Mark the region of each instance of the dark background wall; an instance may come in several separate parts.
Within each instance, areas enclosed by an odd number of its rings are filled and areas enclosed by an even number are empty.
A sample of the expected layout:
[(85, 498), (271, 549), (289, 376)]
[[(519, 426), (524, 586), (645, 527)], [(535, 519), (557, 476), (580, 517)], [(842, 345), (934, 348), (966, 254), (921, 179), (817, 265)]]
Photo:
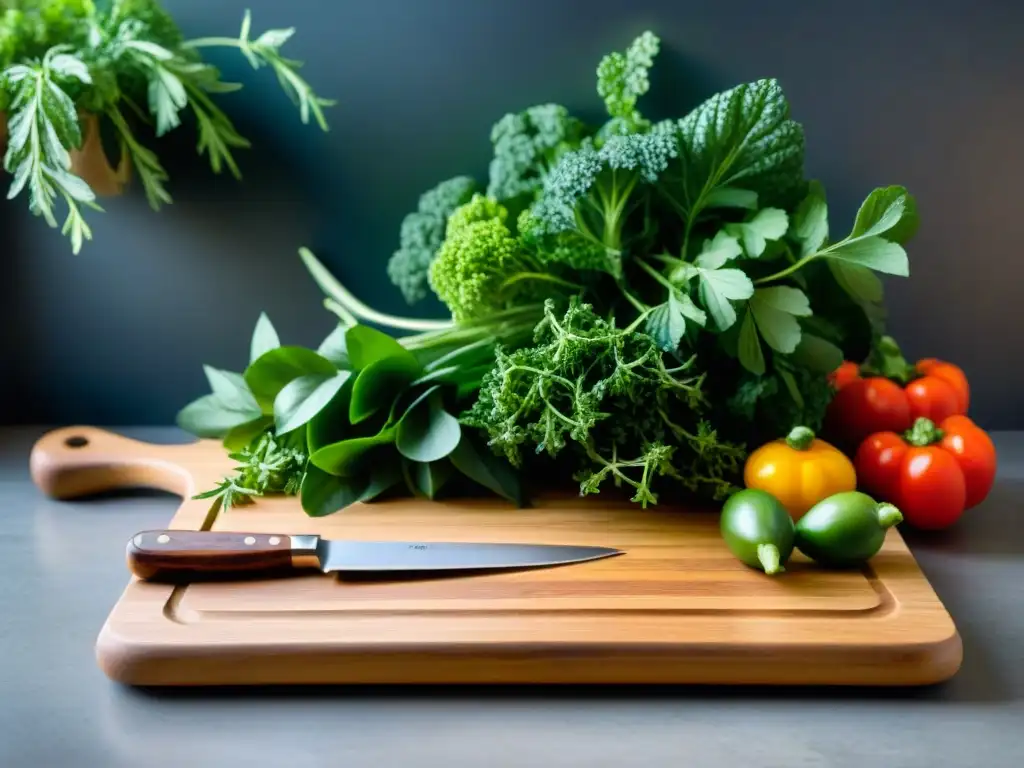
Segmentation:
[[(910, 356), (939, 355), (963, 365), (972, 380), (975, 417), (990, 428), (1024, 428), (1024, 363), (1020, 351), (1024, 178), (1023, 4), (996, 0), (861, 0), (699, 2), (682, 0), (520, 0), (500, 3), (483, 0), (249, 0), (256, 30), (295, 25), (298, 31), (284, 51), (307, 62), (303, 72), (322, 95), (337, 98), (328, 135), (303, 125), (267, 70), (255, 74), (238, 54), (217, 50), (210, 58), (247, 89), (221, 101), (254, 148), (240, 154), (245, 182), (215, 177), (194, 153), (194, 134), (189, 124), (156, 145), (172, 174), (173, 206), (152, 214), (137, 187), (123, 198), (103, 200), (106, 213), (92, 216), (95, 239), (76, 257), (61, 236), (27, 213), (24, 198), (0, 206), (2, 241), (0, 419), (8, 423), (171, 423), (178, 408), (206, 390), (201, 363), (237, 369), (245, 365), (249, 335), (260, 310), (267, 310), (286, 343), (316, 344), (333, 324), (295, 251), (306, 244), (364, 299), (390, 312), (410, 311), (386, 278), (385, 262), (397, 244), (400, 220), (424, 189), (460, 171), (485, 177), (489, 127), (502, 113), (544, 101), (557, 101), (582, 114), (598, 114), (594, 69), (603, 53), (622, 48), (647, 27), (664, 41), (644, 111), (655, 117), (680, 115), (714, 92), (757, 77), (778, 76), (808, 136), (808, 169), (829, 191), (833, 226), (845, 231), (859, 202), (876, 185), (903, 183), (917, 196), (923, 224), (910, 249), (912, 277), (887, 281), (892, 330)], [(235, 34), (245, 6), (241, 1), (166, 0), (188, 36)], [(439, 304), (424, 304), (418, 311), (441, 317)]]

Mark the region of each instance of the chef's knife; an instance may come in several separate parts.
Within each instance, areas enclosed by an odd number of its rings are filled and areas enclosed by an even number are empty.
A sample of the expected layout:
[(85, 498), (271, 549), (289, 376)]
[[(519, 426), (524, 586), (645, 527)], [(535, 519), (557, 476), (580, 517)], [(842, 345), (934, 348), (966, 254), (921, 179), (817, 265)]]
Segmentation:
[(128, 568), (139, 578), (150, 580), (173, 580), (250, 574), (254, 572), (317, 569), (327, 572), (388, 573), (510, 569), (564, 565), (624, 554), (621, 550), (606, 547), (507, 543), (330, 540), (314, 535), (298, 535), (164, 530), (141, 532), (132, 537), (127, 546)]

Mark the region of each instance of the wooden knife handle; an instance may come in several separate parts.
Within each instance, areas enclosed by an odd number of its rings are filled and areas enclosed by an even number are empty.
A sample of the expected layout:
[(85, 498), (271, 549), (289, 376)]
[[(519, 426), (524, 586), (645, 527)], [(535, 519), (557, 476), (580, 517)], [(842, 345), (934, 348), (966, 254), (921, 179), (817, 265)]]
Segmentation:
[(175, 530), (142, 531), (132, 537), (127, 546), (127, 561), (130, 571), (141, 579), (152, 580), (197, 580), (207, 577), (247, 575), (309, 565), (308, 554), (293, 553), (291, 537), (287, 535)]

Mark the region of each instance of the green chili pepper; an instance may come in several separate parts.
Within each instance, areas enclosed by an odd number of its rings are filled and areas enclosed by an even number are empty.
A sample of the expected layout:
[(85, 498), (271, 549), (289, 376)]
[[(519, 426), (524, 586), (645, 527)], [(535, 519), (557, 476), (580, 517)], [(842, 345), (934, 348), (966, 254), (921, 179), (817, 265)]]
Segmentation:
[(794, 547), (794, 526), (791, 516), (773, 495), (758, 489), (745, 489), (735, 493), (723, 505), (720, 518), (720, 529), (727, 546), (735, 557), (747, 565), (761, 570), (770, 575), (784, 571), (784, 565), (791, 555)]
[(901, 522), (904, 517), (893, 504), (876, 502), (870, 495), (856, 491), (833, 494), (812, 507), (795, 525), (796, 547), (804, 554), (821, 565), (829, 567), (847, 567), (861, 565), (875, 555), (883, 544), (887, 529)]

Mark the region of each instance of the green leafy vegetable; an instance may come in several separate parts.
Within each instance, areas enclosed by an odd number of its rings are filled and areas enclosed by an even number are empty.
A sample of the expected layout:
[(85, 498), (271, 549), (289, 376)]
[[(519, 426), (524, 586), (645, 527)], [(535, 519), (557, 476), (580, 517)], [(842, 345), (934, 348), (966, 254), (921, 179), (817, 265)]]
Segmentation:
[(613, 52), (602, 59), (597, 68), (598, 81), (597, 86), (598, 93), (604, 100), (610, 119), (601, 130), (603, 136), (631, 134), (644, 131), (650, 127), (650, 122), (641, 116), (636, 107), (638, 99), (648, 91), (650, 86), (648, 74), (659, 51), (660, 39), (648, 30), (638, 37), (624, 52)]
[(509, 353), (499, 352), (495, 367), (485, 378), (478, 401), (461, 417), (464, 424), (486, 430), (490, 444), (501, 449), (514, 466), (523, 466), (527, 452), (556, 456), (569, 446), (581, 466), (577, 475), (582, 493), (596, 493), (606, 480), (633, 487), (633, 500), (645, 506), (658, 500), (653, 486), (659, 477), (669, 477), (690, 490), (706, 486), (717, 498), (729, 491), (728, 473), (734, 470), (741, 453), (736, 446), (720, 443), (699, 414), (704, 401), (700, 376), (691, 374), (689, 363), (668, 368), (654, 339), (631, 328), (619, 329), (594, 314), (592, 306), (573, 301), (563, 317), (556, 316), (553, 302), (547, 302), (535, 345)]
[(444, 238), (448, 218), (455, 209), (469, 201), (478, 188), (475, 180), (467, 176), (457, 176), (440, 183), (419, 198), (417, 210), (407, 215), (402, 221), (400, 233), (400, 247), (388, 260), (387, 273), (392, 283), (398, 287), (409, 305), (422, 300), (428, 293), (428, 270)]
[[(804, 176), (804, 135), (777, 80), (759, 79), (711, 96), (685, 115), (652, 122), (638, 110), (661, 42), (650, 31), (598, 63), (597, 90), (609, 117), (596, 126), (551, 103), (509, 112), (490, 126), (492, 150), (486, 194), (470, 176), (455, 176), (428, 191), (402, 223), (400, 248), (388, 262), (388, 274), (411, 304), (430, 292), (449, 308), (450, 319), (389, 316), (361, 302), (305, 247), (299, 254), (338, 322), (314, 351), (282, 344), (264, 316), (254, 333), (250, 363), (243, 375), (207, 367), (212, 392), (183, 409), (180, 420), (198, 433), (221, 437), (228, 451), (260, 452), (266, 439), (287, 440), (308, 457), (268, 486), (231, 477), (219, 491), (238, 498), (280, 487), (298, 488), (306, 514), (320, 516), (394, 492), (433, 500), (464, 491), (497, 495), (521, 507), (533, 492), (574, 483), (582, 495), (623, 491), (640, 506), (680, 499), (720, 500), (740, 484), (747, 451), (800, 425), (819, 431), (835, 391), (828, 377), (844, 359), (865, 360), (885, 336), (881, 274), (908, 276), (907, 244), (919, 226), (915, 201), (903, 186), (880, 187), (869, 192), (845, 237), (833, 240), (824, 186)], [(157, 95), (167, 113), (186, 108), (169, 78)]]
[(233, 151), (251, 146), (214, 100), (219, 95), (239, 90), (242, 85), (224, 82), (217, 69), (201, 60), (198, 50), (211, 47), (236, 47), (254, 68), (271, 67), (284, 91), (295, 101), (304, 124), (313, 116), (324, 131), (328, 129), (322, 110), (335, 102), (318, 96), (298, 72), (301, 62), (283, 57), (280, 50), (295, 30), (273, 29), (251, 38), (251, 17), (246, 10), (238, 38), (210, 37), (186, 41), (170, 15), (154, 0), (120, 0), (95, 4), (86, 0), (6, 0), (0, 32), (0, 112), (7, 111), (9, 138), (3, 166), (12, 176), (8, 200), (28, 190), (30, 212), (43, 218), (50, 227), (58, 227), (56, 205), (63, 204), (68, 211), (61, 229), (76, 254), (92, 236), (84, 211), (102, 211), (90, 180), (79, 175), (72, 156), (83, 151), (82, 118), (111, 124), (119, 146), (118, 176), (126, 172), (131, 161), (154, 211), (172, 200), (165, 186), (169, 176), (155, 152), (140, 141), (127, 116), (138, 117), (143, 125), (150, 124), (156, 138), (181, 126), (183, 109), (192, 112), (199, 132), (198, 154), (206, 155), (215, 174), (227, 167), (237, 179), (242, 176)]

